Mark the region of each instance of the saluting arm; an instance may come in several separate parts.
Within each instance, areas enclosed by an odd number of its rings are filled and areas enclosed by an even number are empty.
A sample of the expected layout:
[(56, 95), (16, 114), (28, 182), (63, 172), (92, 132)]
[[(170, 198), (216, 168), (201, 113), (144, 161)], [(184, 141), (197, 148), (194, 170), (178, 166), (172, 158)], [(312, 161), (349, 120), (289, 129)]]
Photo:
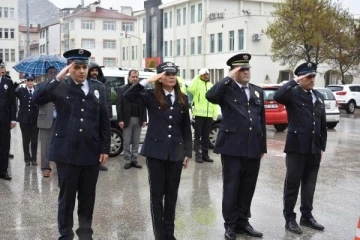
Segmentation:
[(294, 87), (298, 85), (298, 84), (295, 80), (291, 80), (289, 81), (278, 89), (275, 93), (274, 98), (274, 100), (280, 103), (285, 105), (290, 103), (292, 100), (292, 91)]
[(206, 94), (206, 99), (210, 102), (216, 104), (220, 104), (226, 88), (230, 85), (231, 81), (234, 81), (229, 77), (225, 77), (225, 78), (216, 83), (212, 88), (210, 88)]
[(38, 105), (43, 105), (50, 102), (54, 102), (57, 100), (56, 99), (53, 93), (60, 83), (61, 82), (54, 79), (52, 80), (48, 80), (42, 84), (35, 89), (32, 99), (33, 103), (37, 104)]

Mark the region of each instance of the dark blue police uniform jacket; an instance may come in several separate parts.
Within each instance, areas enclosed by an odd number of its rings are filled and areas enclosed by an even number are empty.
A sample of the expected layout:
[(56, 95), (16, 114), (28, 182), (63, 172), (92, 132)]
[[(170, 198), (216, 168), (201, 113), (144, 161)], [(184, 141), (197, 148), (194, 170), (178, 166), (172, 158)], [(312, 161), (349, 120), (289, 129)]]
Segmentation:
[(160, 103), (156, 100), (153, 89), (144, 91), (144, 87), (140, 84), (135, 84), (124, 93), (124, 99), (131, 102), (136, 101), (140, 98), (140, 104), (145, 105), (148, 110), (149, 121), (146, 135), (143, 146), (141, 151), (141, 155), (162, 160), (177, 161), (183, 161), (186, 156), (190, 158), (192, 157), (192, 137), (189, 110), (187, 103), (185, 109), (181, 106), (177, 98), (175, 100), (173, 106), (170, 106), (165, 109), (160, 109)]
[(41, 105), (50, 102), (54, 102), (57, 112), (57, 117), (50, 149), (50, 160), (61, 163), (76, 165), (94, 165), (99, 164), (100, 153), (109, 154), (110, 148), (110, 124), (107, 106), (105, 89), (104, 85), (97, 81), (93, 80), (88, 80), (89, 86), (89, 92), (86, 96), (82, 89), (77, 87), (74, 81), (69, 77), (63, 81), (49, 80), (37, 88), (33, 96), (34, 103)]
[[(15, 92), (16, 97), (19, 99), (19, 104), (20, 102), (18, 114), (17, 121), (21, 123), (37, 123), (38, 109), (38, 107), (34, 104), (32, 100), (32, 96), (27, 88), (19, 87)], [(32, 90), (33, 94), (34, 92), (34, 87)]]
[(316, 97), (315, 103), (313, 104), (312, 99), (307, 95), (306, 91), (299, 86), (293, 79), (279, 88), (274, 95), (274, 99), (278, 102), (285, 105), (286, 107), (288, 118), (288, 130), (284, 152), (289, 153), (312, 154), (320, 154), (321, 150), (325, 151), (327, 138), (326, 119), (326, 115), (323, 95), (316, 90), (312, 90)]
[(0, 81), (0, 123), (6, 123), (10, 124), (11, 121), (15, 121), (16, 119), (16, 108), (14, 90), (13, 86), (13, 82), (9, 78), (3, 77), (2, 77)]
[(267, 152), (266, 139), (266, 133), (265, 116), (263, 92), (261, 88), (249, 83), (250, 96), (249, 101), (236, 82), (229, 77), (226, 77), (217, 83), (207, 92), (206, 97), (210, 102), (220, 105), (223, 118), (220, 127), (217, 139), (215, 145), (214, 152), (226, 155), (259, 159), (261, 158), (261, 154)]

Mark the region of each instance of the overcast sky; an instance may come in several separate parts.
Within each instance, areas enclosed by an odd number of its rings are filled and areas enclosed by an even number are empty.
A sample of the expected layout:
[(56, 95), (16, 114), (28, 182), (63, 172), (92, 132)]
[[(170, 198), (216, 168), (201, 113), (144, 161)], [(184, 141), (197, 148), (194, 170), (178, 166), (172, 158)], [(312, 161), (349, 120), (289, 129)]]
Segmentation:
[[(120, 10), (120, 6), (132, 6), (134, 10), (139, 10), (143, 9), (144, 4), (144, 0), (131, 0), (133, 1), (125, 0), (101, 0), (101, 6), (105, 8), (111, 8)], [(353, 14), (360, 15), (360, 1), (358, 0), (341, 0), (342, 3), (343, 1), (343, 6), (346, 8), (350, 9), (350, 10)], [(75, 7), (79, 4), (81, 4), (81, 0), (48, 0), (52, 2), (56, 5), (56, 6), (60, 8)], [(85, 5), (87, 5), (95, 1), (96, 0), (83, 0), (85, 1)], [(172, 1), (174, 0), (162, 0), (163, 3), (167, 3)]]

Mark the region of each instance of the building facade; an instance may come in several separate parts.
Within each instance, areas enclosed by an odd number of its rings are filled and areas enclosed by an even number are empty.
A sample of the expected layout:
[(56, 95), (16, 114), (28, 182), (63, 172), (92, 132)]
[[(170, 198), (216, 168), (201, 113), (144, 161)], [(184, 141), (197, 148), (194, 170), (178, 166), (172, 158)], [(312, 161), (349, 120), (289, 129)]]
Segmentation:
[(17, 16), (18, 8), (18, 1), (0, 0), (0, 58), (5, 64), (6, 69), (10, 76), (14, 79), (16, 75), (17, 77), (17, 72), (12, 68), (19, 60), (18, 43), (19, 45), (18, 38), (18, 14)]
[(62, 54), (69, 49), (78, 48), (84, 48), (92, 52), (91, 60), (101, 65), (109, 67), (115, 67), (120, 66), (120, 59), (122, 54), (121, 50), (122, 48), (121, 37), (125, 31), (130, 34), (134, 34), (135, 28), (136, 18), (124, 14), (112, 9), (107, 9), (101, 8), (99, 5), (91, 4), (87, 7), (79, 8), (72, 11), (71, 13), (60, 18), (60, 53)]
[(25, 26), (20, 26), (18, 27), (19, 35), (19, 43), (18, 41), (19, 47), (19, 61), (20, 61), (28, 56), (38, 55), (39, 53), (39, 37), (40, 25), (34, 26), (30, 23), (29, 30), (29, 49), (30, 51), (28, 55), (27, 52), (27, 27)]
[(59, 22), (55, 22), (49, 24), (45, 26), (41, 26), (41, 27), (38, 34), (39, 44), (39, 53), (37, 54), (44, 55), (60, 55), (60, 24)]

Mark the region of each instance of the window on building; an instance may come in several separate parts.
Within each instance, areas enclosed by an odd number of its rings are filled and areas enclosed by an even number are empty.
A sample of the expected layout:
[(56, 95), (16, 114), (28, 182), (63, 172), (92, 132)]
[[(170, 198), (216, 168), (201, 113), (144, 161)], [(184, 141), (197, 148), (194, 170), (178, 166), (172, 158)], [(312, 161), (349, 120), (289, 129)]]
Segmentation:
[(202, 3), (201, 3), (199, 4), (198, 5), (198, 22), (202, 22)]
[(168, 41), (164, 41), (164, 56), (167, 57), (168, 55)]
[(74, 20), (70, 20), (70, 30), (74, 30), (75, 28)]
[(15, 17), (15, 12), (14, 8), (10, 8), (10, 19), (14, 19)]
[(4, 59), (4, 53), (2, 48), (0, 48), (0, 59)]
[(71, 39), (70, 42), (70, 48), (73, 49), (75, 48), (75, 39)]
[(181, 9), (177, 9), (177, 26), (180, 26), (181, 24)]
[(89, 63), (93, 63), (96, 62), (95, 59), (95, 57), (90, 57), (89, 59)]
[(0, 7), (0, 18), (4, 17), (3, 16), (3, 9), (4, 8)]
[(177, 54), (175, 55), (180, 56), (181, 52), (181, 41), (179, 38), (176, 43), (176, 50), (177, 48), (176, 52)]
[(9, 30), (10, 29), (6, 28), (4, 30), (4, 38), (7, 39), (9, 38)]
[(202, 36), (198, 36), (197, 40), (198, 48), (198, 54), (201, 54), (202, 52)]
[(186, 14), (187, 16), (186, 12), (186, 8), (183, 8), (183, 25), (186, 25), (186, 19), (187, 17)]
[(163, 22), (164, 26), (164, 29), (168, 28), (168, 14), (166, 11), (164, 14), (164, 24)]
[(170, 11), (169, 14), (169, 28), (172, 28), (172, 11)]
[[(93, 30), (95, 29), (95, 22), (92, 20), (82, 20), (82, 29)], [(66, 30), (68, 29), (67, 27)], [(64, 31), (65, 33), (65, 28)]]
[(233, 51), (235, 50), (234, 47), (234, 31), (229, 31), (229, 51)]
[(106, 49), (116, 49), (116, 40), (104, 40), (103, 43), (103, 48)]
[(169, 43), (170, 50), (169, 51), (169, 56), (172, 57), (172, 51), (173, 45), (172, 44), (172, 40), (170, 40)]
[(187, 49), (186, 44), (186, 39), (183, 39), (183, 55), (186, 56), (187, 54), (186, 55), (187, 50), (186, 52)]
[(9, 8), (8, 7), (4, 7), (4, 18), (8, 18), (9, 16)]
[(4, 38), (3, 37), (3, 28), (0, 28), (0, 39)]
[(125, 62), (126, 58), (126, 50), (124, 46), (122, 49), (122, 60), (124, 60)]
[(103, 61), (103, 65), (106, 67), (116, 67), (116, 59), (114, 58), (104, 58)]
[(11, 49), (11, 60), (10, 58), (11, 62), (15, 62), (15, 49)]
[(10, 29), (10, 38), (13, 39), (15, 38), (15, 29), (11, 28), (13, 29)]
[(146, 18), (143, 18), (142, 25), (143, 33), (147, 32), (146, 31)]
[(215, 34), (210, 34), (210, 53), (214, 53), (215, 51)]
[(223, 34), (222, 33), (218, 33), (218, 52), (222, 52), (223, 48), (222, 50), (223, 46), (223, 41), (222, 36)]
[(134, 23), (130, 22), (126, 22), (122, 23), (122, 31), (134, 31)]
[(130, 60), (129, 59), (129, 50), (127, 46), (126, 48), (126, 59)]
[(244, 31), (245, 30), (242, 29), (238, 30), (238, 50), (244, 50)]
[(10, 49), (5, 49), (5, 62), (9, 62), (10, 61), (9, 50)]
[(103, 30), (107, 30), (114, 31), (116, 30), (116, 22), (114, 21), (104, 21), (103, 24)]
[(135, 60), (135, 46), (132, 46), (131, 49), (131, 59), (134, 60)]
[(194, 55), (195, 53), (195, 37), (191, 37), (191, 55)]
[(143, 58), (147, 57), (146, 56), (146, 44), (143, 44)]
[(182, 69), (182, 76), (184, 80), (186, 77), (186, 69)]
[(191, 8), (191, 22), (192, 24), (195, 23), (195, 5), (192, 5)]
[(94, 49), (95, 47), (95, 40), (93, 39), (82, 39), (82, 48), (87, 49)]
[(193, 79), (195, 76), (195, 70), (194, 69), (190, 69), (190, 79)]

